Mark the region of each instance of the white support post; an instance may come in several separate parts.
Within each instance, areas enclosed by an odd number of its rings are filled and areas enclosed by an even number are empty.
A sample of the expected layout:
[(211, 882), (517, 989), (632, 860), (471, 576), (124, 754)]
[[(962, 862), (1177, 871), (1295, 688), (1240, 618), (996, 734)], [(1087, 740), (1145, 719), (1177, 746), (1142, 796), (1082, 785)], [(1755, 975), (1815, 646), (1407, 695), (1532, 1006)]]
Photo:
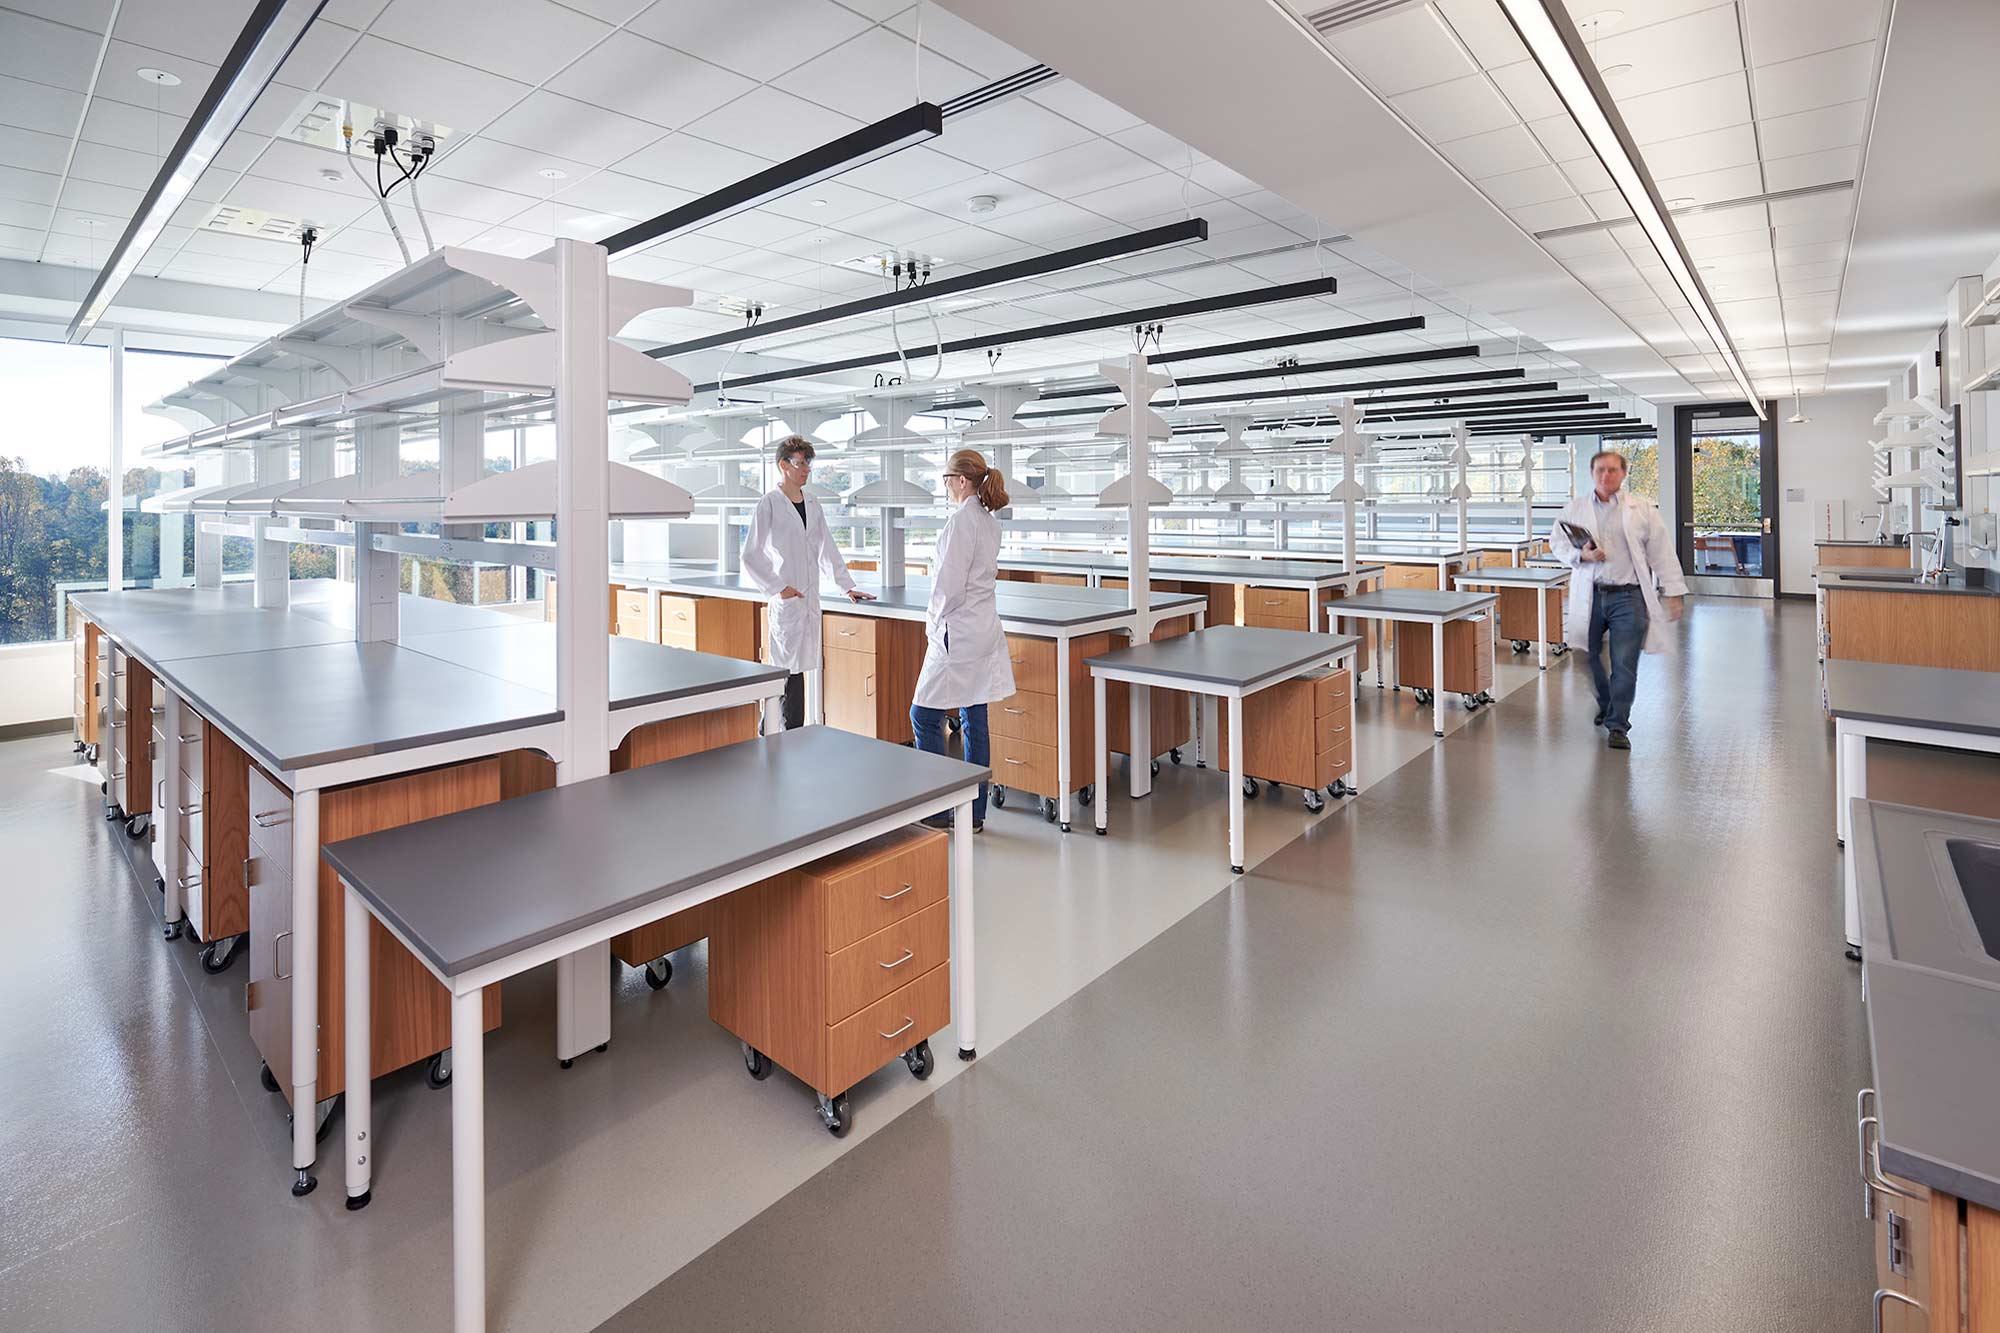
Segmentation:
[(1094, 696), (1094, 734), (1096, 797), (1094, 804), (1095, 830), (1100, 837), (1107, 834), (1109, 798), (1108, 772), (1107, 683), (1103, 676), (1091, 673)]
[[(354, 523), (353, 557), (356, 639), (363, 642), (394, 641), (399, 637), (400, 556), (373, 548), (374, 535), (398, 531), (395, 524)], [(383, 486), (395, 479), (400, 471), (400, 426), (393, 421), (362, 424), (356, 430), (355, 471), (363, 491)]]
[[(295, 1177), (292, 1192), (296, 1197), (310, 1193), (317, 1183), (310, 1171), (316, 1158), (318, 1037), (319, 1031), (318, 978), (319, 948), (319, 790), (294, 791), (290, 833), (293, 851), (291, 956), (290, 961), (291, 1020), (292, 1154)], [(250, 810), (252, 820), (265, 812)]]
[(451, 1087), (451, 1147), (454, 1329), (459, 1333), (482, 1333), (486, 1329), (484, 1131), (483, 1102), (483, 993), (478, 988), (463, 994), (454, 994), (451, 1001), (453, 1077)]
[[(558, 348), (555, 405), (557, 476), (556, 534), (559, 587), (574, 590), (603, 590), (609, 583), (607, 311), (609, 295), (606, 252), (598, 245), (562, 238), (555, 246)], [(607, 598), (600, 593), (559, 597), (557, 619), (557, 701), (565, 720), (564, 754), (557, 759), (557, 784), (570, 785), (609, 773), (609, 627)], [(558, 959), (557, 1059), (566, 1062), (609, 1041), (610, 954), (606, 943)]]
[(349, 1211), (365, 1207), (370, 1198), (372, 1145), (371, 1024), (371, 918), (359, 895), (343, 881), (340, 886), (344, 910), (344, 1128), (344, 1183)]
[[(878, 573), (881, 585), (886, 588), (901, 588), (907, 586), (906, 533), (899, 523), (907, 511), (901, 507), (889, 507), (882, 510), (880, 519), (881, 547)], [(884, 450), (881, 459), (882, 479), (892, 487), (906, 479), (906, 453), (901, 450)]]
[[(252, 518), (254, 601), (258, 609), (283, 609), (289, 605), (289, 572), (291, 549), (289, 544), (265, 540), (265, 530), (278, 525), (266, 515)], [(290, 465), (289, 447), (285, 445), (266, 445), (255, 449), (253, 457), (253, 480), (260, 485), (273, 484), (288, 478)]]
[(114, 594), (122, 593), (124, 582), (125, 537), (124, 444), (124, 335), (121, 327), (110, 330), (108, 345), (109, 365), (110, 453), (108, 483), (108, 515), (107, 577), (109, 590)]

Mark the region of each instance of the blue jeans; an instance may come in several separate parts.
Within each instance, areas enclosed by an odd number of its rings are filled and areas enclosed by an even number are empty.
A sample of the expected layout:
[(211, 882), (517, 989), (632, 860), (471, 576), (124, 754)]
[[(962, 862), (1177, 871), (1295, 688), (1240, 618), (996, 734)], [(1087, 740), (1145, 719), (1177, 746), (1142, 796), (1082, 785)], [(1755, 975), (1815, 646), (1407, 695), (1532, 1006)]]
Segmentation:
[[(1595, 589), (1588, 632), (1587, 653), (1599, 708), (1609, 731), (1623, 733), (1628, 731), (1639, 665), (1649, 628), (1649, 613), (1641, 590), (1633, 584), (1622, 587), (1599, 587)], [(1601, 654), (1608, 635), (1611, 659), (1608, 673)]]
[[(988, 705), (980, 704), (958, 710), (963, 760), (983, 767), (989, 765)], [(949, 710), (912, 705), (910, 715), (917, 748), (938, 755), (946, 755), (944, 729)], [(981, 783), (973, 805), (974, 823), (984, 823), (989, 784)]]

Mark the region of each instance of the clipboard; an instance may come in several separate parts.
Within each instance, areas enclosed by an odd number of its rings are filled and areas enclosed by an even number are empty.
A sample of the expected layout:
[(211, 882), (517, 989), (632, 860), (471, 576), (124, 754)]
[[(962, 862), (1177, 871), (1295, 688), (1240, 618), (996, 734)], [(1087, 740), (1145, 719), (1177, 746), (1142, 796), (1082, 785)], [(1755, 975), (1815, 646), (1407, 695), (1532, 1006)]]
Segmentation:
[(1597, 545), (1594, 534), (1588, 529), (1566, 520), (1558, 520), (1559, 524), (1572, 543), (1580, 549)]

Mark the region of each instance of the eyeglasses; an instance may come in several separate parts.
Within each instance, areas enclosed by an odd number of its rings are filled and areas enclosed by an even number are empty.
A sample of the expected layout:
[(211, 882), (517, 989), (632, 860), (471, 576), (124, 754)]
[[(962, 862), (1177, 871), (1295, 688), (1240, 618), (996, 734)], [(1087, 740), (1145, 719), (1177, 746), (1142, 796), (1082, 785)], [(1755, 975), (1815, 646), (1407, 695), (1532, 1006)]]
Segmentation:
[(812, 460), (801, 456), (796, 456), (781, 461), (781, 466), (803, 470), (809, 470), (812, 466)]

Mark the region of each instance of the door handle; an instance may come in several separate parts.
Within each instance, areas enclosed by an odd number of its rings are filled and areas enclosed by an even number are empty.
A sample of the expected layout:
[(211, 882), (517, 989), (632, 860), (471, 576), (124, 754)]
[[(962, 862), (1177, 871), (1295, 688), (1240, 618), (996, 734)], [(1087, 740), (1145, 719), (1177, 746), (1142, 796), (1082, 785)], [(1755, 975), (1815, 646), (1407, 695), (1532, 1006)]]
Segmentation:
[(1920, 1311), (1925, 1311), (1925, 1307), (1917, 1300), (1900, 1292), (1884, 1288), (1874, 1292), (1872, 1308), (1872, 1325), (1873, 1333), (1882, 1333), (1883, 1326), (1883, 1308), (1885, 1300), (1893, 1299), (1915, 1308)]
[(273, 939), (273, 967), (274, 979), (281, 980), (290, 980), (292, 973), (280, 971), (278, 965), (279, 947), (280, 943), (291, 936), (293, 932), (289, 930), (278, 933)]

